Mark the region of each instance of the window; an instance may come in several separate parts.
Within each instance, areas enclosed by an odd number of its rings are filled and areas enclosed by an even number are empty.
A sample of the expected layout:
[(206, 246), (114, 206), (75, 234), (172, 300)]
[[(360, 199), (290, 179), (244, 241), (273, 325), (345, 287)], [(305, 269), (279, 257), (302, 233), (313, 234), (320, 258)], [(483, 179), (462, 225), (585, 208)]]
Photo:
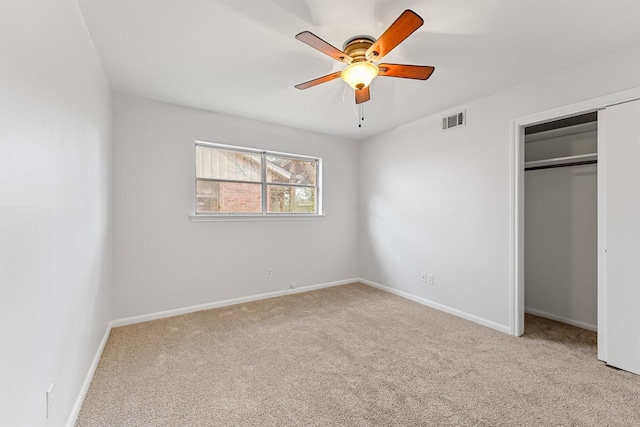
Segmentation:
[(321, 159), (305, 156), (272, 152), (201, 142), (196, 142), (196, 214), (248, 215), (295, 214), (320, 215), (320, 169)]

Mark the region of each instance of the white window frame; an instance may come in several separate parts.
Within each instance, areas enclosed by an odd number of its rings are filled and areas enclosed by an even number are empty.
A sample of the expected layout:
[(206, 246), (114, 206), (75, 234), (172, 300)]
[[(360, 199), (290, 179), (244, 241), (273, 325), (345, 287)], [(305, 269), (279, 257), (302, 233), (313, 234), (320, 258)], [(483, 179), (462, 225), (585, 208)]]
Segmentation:
[[(227, 221), (268, 220), (312, 220), (324, 217), (322, 209), (322, 158), (319, 157), (267, 150), (209, 142), (196, 140), (194, 148), (194, 170), (193, 205), (193, 212), (190, 216), (193, 222), (222, 220)], [(197, 202), (197, 177), (195, 161), (195, 154), (198, 146), (256, 154), (260, 154), (262, 158), (261, 177), (261, 213), (217, 213), (213, 212), (201, 213), (196, 212)], [(267, 213), (267, 185), (277, 185), (316, 188), (316, 197), (317, 213), (300, 213), (296, 212), (286, 213)], [(272, 183), (267, 182), (267, 156), (277, 156), (306, 161), (312, 160), (316, 162), (316, 186)]]

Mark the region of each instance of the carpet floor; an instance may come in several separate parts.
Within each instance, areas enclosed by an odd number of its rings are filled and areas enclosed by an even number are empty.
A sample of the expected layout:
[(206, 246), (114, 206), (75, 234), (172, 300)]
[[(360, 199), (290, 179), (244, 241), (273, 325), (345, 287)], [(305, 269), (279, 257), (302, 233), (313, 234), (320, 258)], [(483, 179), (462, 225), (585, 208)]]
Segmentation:
[(640, 426), (640, 376), (611, 368), (596, 359), (596, 333), (527, 315), (525, 336), (516, 338), (361, 284), (352, 284), (113, 328), (75, 426), (556, 426)]

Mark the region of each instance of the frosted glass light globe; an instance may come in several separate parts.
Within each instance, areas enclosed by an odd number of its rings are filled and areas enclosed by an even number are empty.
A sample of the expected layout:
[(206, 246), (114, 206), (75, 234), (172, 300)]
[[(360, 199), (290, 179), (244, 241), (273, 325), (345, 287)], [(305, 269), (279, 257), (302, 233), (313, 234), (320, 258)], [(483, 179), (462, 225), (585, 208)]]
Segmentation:
[(341, 78), (355, 90), (360, 90), (369, 86), (372, 81), (378, 74), (378, 67), (374, 64), (370, 62), (357, 62), (349, 65), (342, 71)]

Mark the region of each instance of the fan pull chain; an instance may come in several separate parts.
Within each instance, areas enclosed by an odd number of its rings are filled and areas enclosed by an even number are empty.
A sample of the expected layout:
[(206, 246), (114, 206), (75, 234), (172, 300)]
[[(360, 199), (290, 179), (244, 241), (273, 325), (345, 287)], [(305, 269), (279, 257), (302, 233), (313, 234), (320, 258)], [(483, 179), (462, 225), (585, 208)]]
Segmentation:
[(359, 103), (360, 111), (358, 115), (359, 119), (359, 122), (358, 127), (361, 128), (362, 126), (362, 121), (364, 121), (364, 103), (361, 103), (360, 105)]

